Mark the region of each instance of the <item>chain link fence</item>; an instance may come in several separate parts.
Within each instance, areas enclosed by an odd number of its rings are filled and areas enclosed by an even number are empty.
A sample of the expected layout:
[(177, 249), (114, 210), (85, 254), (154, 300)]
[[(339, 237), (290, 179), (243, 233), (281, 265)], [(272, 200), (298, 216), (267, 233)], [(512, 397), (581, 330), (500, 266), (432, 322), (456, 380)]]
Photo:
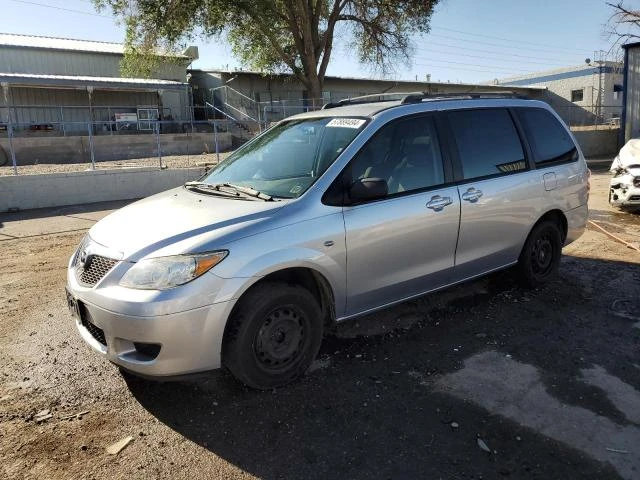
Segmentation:
[(134, 121), (132, 116), (129, 122), (124, 119), (87, 122), (51, 122), (47, 123), (15, 122), (0, 124), (0, 175), (55, 173), (105, 168), (157, 167), (162, 168), (208, 167), (216, 164), (236, 148), (255, 136), (265, 127), (257, 122), (222, 120), (180, 121), (149, 119)]
[(622, 109), (622, 105), (588, 105), (584, 106), (574, 105), (552, 105), (552, 106), (569, 127), (591, 127), (595, 129), (601, 128), (603, 129), (620, 127)]

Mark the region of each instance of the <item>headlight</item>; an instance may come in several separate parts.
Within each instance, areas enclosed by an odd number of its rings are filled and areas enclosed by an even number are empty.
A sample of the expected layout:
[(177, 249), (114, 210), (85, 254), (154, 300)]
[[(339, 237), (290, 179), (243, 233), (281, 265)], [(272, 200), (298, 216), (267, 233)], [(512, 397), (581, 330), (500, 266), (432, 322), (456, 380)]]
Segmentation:
[(217, 251), (200, 254), (191, 254), (152, 258), (142, 260), (133, 265), (125, 274), (120, 281), (120, 285), (129, 288), (162, 290), (188, 283), (208, 271), (223, 260), (227, 255), (229, 251)]

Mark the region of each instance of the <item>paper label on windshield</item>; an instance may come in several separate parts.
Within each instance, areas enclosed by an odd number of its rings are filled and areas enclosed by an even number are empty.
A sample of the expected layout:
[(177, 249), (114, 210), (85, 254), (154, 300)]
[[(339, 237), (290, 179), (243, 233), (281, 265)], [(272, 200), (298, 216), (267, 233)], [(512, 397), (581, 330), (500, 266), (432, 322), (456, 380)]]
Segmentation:
[(325, 127), (333, 127), (352, 128), (357, 129), (361, 127), (366, 121), (363, 119), (341, 118), (333, 118)]

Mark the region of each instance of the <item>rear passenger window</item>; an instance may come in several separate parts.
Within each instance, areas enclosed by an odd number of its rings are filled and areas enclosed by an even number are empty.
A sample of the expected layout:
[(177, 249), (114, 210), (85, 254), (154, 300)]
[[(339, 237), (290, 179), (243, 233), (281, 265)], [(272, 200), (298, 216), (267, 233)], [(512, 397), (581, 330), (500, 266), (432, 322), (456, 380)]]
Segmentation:
[(533, 151), (534, 160), (537, 165), (555, 162), (565, 162), (577, 160), (578, 156), (577, 150), (569, 134), (556, 118), (549, 112), (540, 108), (518, 108), (517, 112), (530, 143)]
[(504, 109), (482, 109), (478, 110), (463, 110), (449, 113), (449, 118), (457, 146), (465, 179), (470, 179), (501, 174), (506, 174), (526, 170), (525, 156), (520, 139), (508, 110)]

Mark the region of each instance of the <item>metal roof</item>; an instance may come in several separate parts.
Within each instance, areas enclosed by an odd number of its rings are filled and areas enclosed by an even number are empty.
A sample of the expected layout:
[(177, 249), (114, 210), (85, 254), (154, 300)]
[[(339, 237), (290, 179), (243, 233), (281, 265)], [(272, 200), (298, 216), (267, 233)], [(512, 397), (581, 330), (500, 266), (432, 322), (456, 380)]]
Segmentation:
[[(367, 78), (359, 77), (333, 76), (326, 75), (325, 80), (333, 80), (356, 81), (360, 82), (364, 81), (372, 83), (378, 82), (381, 83), (403, 85), (415, 85), (419, 84), (437, 86), (446, 86), (451, 87), (453, 86), (475, 88), (479, 87), (484, 89), (489, 88), (494, 88), (497, 90), (504, 90), (505, 86), (501, 85), (463, 83), (441, 82), (421, 80), (412, 80), (408, 79), (404, 80)], [(289, 73), (280, 73), (268, 74), (256, 71), (244, 70), (201, 69), (192, 69), (188, 71), (193, 73), (197, 72), (233, 75), (251, 75), (263, 77), (289, 77), (293, 78), (293, 75)], [(545, 91), (548, 87), (540, 86), (528, 86), (524, 87), (517, 87), (523, 89)]]
[(110, 88), (142, 90), (183, 90), (188, 84), (174, 81), (154, 79), (110, 77), (75, 76), (13, 73), (4, 73), (0, 72), (0, 83), (6, 83), (10, 85), (15, 85), (41, 87), (81, 88), (89, 86), (109, 89)]
[[(73, 51), (124, 55), (124, 44), (119, 43), (96, 41), (51, 37), (27, 35), (18, 34), (0, 33), (0, 47), (4, 46), (30, 48)], [(185, 55), (162, 52), (158, 52), (158, 55), (189, 58)]]

